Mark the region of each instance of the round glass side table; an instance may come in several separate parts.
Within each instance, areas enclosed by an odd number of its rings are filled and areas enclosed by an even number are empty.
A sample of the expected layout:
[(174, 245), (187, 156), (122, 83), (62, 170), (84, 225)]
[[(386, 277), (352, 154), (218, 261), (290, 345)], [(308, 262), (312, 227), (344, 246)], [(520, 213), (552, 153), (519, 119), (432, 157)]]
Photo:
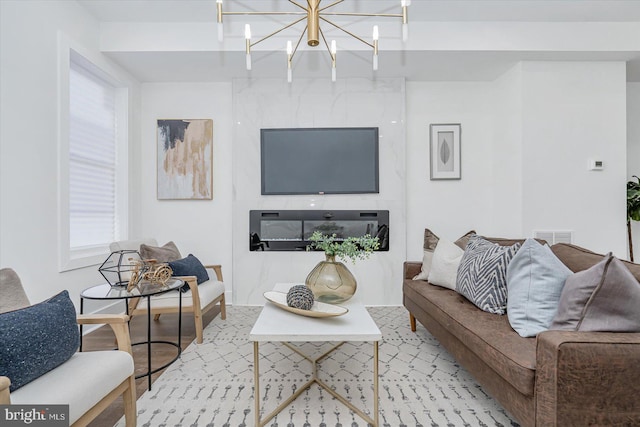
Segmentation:
[[(153, 284), (148, 282), (142, 281), (135, 287), (129, 291), (126, 286), (112, 286), (107, 283), (90, 287), (82, 291), (80, 295), (80, 314), (83, 314), (84, 304), (84, 299), (99, 300), (123, 300), (125, 303), (125, 311), (128, 316), (129, 312), (129, 300), (136, 298), (147, 298), (147, 341), (132, 343), (132, 346), (147, 344), (147, 371), (141, 375), (136, 375), (136, 379), (147, 376), (148, 380), (148, 389), (151, 390), (151, 375), (167, 367), (180, 357), (181, 353), (182, 299), (182, 293), (179, 289), (184, 285), (184, 281), (176, 278), (171, 278), (163, 284)], [(151, 340), (151, 309), (152, 296), (174, 291), (179, 293), (178, 334), (177, 342), (162, 340)], [(177, 354), (173, 359), (159, 367), (152, 369), (151, 358), (151, 344), (165, 344), (177, 347)], [(79, 333), (81, 334), (80, 351), (82, 351), (82, 325)]]

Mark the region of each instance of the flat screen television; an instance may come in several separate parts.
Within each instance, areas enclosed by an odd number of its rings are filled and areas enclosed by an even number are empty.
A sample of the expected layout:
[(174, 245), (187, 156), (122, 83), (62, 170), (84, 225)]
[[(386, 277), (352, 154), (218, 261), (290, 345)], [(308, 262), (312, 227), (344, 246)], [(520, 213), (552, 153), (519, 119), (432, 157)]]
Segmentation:
[(379, 193), (379, 140), (377, 127), (354, 127), (352, 128), (303, 128), (261, 129), (261, 195), (327, 194)]

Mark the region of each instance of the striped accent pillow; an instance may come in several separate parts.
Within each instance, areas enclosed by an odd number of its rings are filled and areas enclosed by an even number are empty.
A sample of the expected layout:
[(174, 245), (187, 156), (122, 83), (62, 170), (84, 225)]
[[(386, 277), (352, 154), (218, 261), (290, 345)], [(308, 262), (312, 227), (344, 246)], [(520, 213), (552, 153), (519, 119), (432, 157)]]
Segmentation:
[(474, 234), (470, 239), (458, 269), (456, 285), (456, 291), (465, 297), (483, 311), (502, 315), (506, 313), (507, 301), (507, 268), (509, 263), (521, 246), (520, 242), (510, 246), (502, 246), (484, 239)]

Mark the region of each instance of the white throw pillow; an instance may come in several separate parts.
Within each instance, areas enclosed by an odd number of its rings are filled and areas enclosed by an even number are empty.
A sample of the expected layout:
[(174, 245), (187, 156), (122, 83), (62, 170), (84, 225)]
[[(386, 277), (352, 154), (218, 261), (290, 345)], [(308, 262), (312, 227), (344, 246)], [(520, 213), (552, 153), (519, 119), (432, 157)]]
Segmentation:
[(440, 239), (433, 253), (433, 258), (431, 264), (431, 269), (428, 276), (429, 283), (450, 289), (455, 290), (456, 286), (457, 273), (458, 267), (465, 252), (454, 243), (443, 239)]
[(413, 277), (413, 280), (428, 280), (429, 273), (431, 268), (433, 257), (434, 252), (429, 250), (424, 250), (423, 259), (422, 261), (421, 272), (417, 275)]

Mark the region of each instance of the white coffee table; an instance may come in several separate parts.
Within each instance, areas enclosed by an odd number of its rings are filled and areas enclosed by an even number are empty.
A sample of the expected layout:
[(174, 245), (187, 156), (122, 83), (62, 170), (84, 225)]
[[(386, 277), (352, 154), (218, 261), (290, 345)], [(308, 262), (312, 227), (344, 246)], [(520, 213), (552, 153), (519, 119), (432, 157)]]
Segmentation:
[[(357, 295), (342, 305), (350, 310), (345, 315), (327, 318), (313, 318), (291, 313), (267, 301), (250, 333), (249, 340), (254, 342), (255, 425), (261, 427), (286, 407), (315, 382), (374, 427), (378, 427), (378, 345), (382, 337), (381, 332), (363, 305), (357, 301)], [(373, 345), (373, 388), (374, 398), (373, 419), (363, 412), (317, 377), (317, 363), (326, 357), (346, 341), (371, 341)], [(259, 377), (259, 342), (281, 342), (295, 352), (299, 354), (312, 364), (312, 378), (287, 399), (261, 420), (260, 414)], [(288, 343), (293, 342), (341, 342), (322, 355), (314, 359), (304, 354), (297, 348)], [(275, 291), (285, 292), (296, 283), (281, 283), (274, 286)]]

